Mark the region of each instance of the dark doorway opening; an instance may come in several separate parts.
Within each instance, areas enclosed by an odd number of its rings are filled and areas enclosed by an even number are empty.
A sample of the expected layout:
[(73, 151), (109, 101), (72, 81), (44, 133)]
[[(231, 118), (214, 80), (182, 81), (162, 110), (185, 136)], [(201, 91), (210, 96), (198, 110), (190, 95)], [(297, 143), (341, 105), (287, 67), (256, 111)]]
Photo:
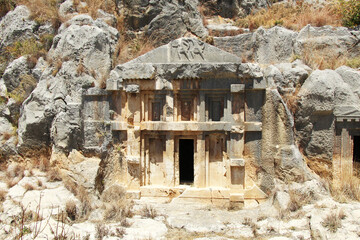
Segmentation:
[(192, 184), (194, 181), (194, 140), (192, 139), (179, 139), (179, 158), (180, 178), (180, 184)]
[(360, 176), (360, 136), (353, 136), (353, 171), (355, 176)]

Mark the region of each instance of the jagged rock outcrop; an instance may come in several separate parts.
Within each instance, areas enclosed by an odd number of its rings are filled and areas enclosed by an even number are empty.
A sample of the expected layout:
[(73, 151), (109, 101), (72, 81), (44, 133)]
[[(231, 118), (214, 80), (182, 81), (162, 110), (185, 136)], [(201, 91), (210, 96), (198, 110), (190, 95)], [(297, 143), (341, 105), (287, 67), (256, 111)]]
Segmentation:
[(295, 181), (299, 182), (311, 179), (314, 177), (306, 165), (294, 139), (294, 120), (291, 113), (288, 109), (285, 103), (276, 89), (268, 89), (266, 92), (266, 96), (265, 103), (262, 110), (263, 112), (262, 147), (261, 158), (259, 164), (261, 170), (259, 174), (259, 182), (262, 189), (269, 193), (273, 187), (275, 177), (286, 182), (291, 181)]
[(356, 57), (359, 55), (360, 47), (360, 31), (351, 31), (344, 27), (336, 27), (329, 26), (317, 27), (313, 27), (310, 25), (308, 25), (302, 29), (297, 36), (296, 41), (294, 45), (294, 53), (297, 55), (308, 54), (312, 54), (315, 50), (315, 54), (320, 54), (326, 56), (335, 58), (339, 58), (343, 56), (352, 57)]
[(23, 104), (21, 115), (19, 122), (19, 147), (24, 148), (34, 146), (50, 146), (53, 142), (55, 149), (63, 151), (68, 151), (74, 148), (80, 148), (82, 144), (81, 107), (83, 90), (92, 86), (101, 86), (101, 81), (106, 77), (110, 70), (112, 62), (111, 57), (114, 50), (118, 34), (117, 30), (109, 26), (100, 20), (93, 20), (89, 15), (77, 15), (59, 28), (59, 33), (55, 38), (47, 57), (50, 61), (50, 66), (45, 69), (36, 88), (29, 97)]
[(6, 69), (3, 75), (3, 79), (8, 91), (9, 92), (13, 91), (15, 88), (19, 86), (21, 79), (20, 77), (23, 75), (27, 75), (31, 73), (31, 69), (29, 67), (26, 56), (23, 56), (19, 58), (10, 63)]
[(334, 28), (330, 26), (318, 27), (313, 27), (307, 24), (299, 33), (277, 26), (269, 29), (265, 29), (261, 27), (254, 32), (242, 34), (232, 37), (214, 37), (214, 45), (219, 48), (232, 53), (246, 60), (253, 60), (260, 63), (269, 64), (288, 62), (295, 56), (306, 56), (313, 58), (320, 55), (327, 59), (335, 60), (344, 56), (351, 58), (357, 56), (360, 49), (360, 31), (350, 31), (343, 27)]
[(200, 0), (201, 3), (207, 8), (209, 12), (217, 14), (223, 17), (231, 18), (238, 17), (243, 17), (249, 14), (252, 12), (252, 11), (267, 7), (272, 3), (266, 0), (209, 0), (211, 1), (205, 0)]
[(197, 8), (199, 4), (197, 0), (171, 1), (162, 0), (158, 1), (140, 1), (125, 0), (123, 3), (126, 21), (133, 30), (143, 30), (147, 36), (154, 40), (156, 44), (160, 45), (168, 42), (174, 39), (184, 36), (185, 33), (190, 32), (195, 35), (202, 38), (208, 35), (207, 29), (203, 26), (202, 18)]
[(1, 19), (0, 24), (0, 48), (10, 45), (17, 41), (32, 38), (45, 33), (53, 33), (54, 29), (48, 26), (50, 25), (45, 25), (41, 26), (30, 18), (30, 13), (29, 9), (25, 6), (22, 5), (17, 7), (12, 11), (8, 13)]
[(273, 65), (268, 66), (264, 71), (264, 76), (267, 81), (270, 85), (276, 86), (276, 87), (281, 95), (293, 95), (295, 92), (297, 87), (300, 87), (308, 77), (311, 70), (309, 67), (297, 60), (292, 63), (284, 63)]
[(234, 37), (214, 37), (214, 45), (226, 51), (232, 52), (236, 55), (243, 58), (245, 61), (249, 60), (253, 60), (260, 63), (272, 63), (289, 62), (293, 52), (292, 46), (294, 45), (297, 33), (281, 27), (274, 27), (270, 29), (265, 29), (261, 27), (252, 33), (241, 34)]
[(17, 139), (16, 132), (16, 128), (14, 128), (10, 122), (4, 117), (0, 117), (0, 160), (2, 156), (6, 156), (17, 153), (16, 147)]
[[(359, 109), (360, 103), (358, 95), (353, 92), (353, 87), (346, 83), (341, 76), (336, 71), (330, 70), (315, 70), (309, 77), (302, 86), (297, 96), (298, 98), (298, 106), (295, 115), (295, 124), (297, 132), (297, 138), (301, 147), (308, 156), (313, 157), (327, 159), (331, 159), (333, 154), (334, 132), (335, 124), (334, 119), (334, 111), (343, 106), (353, 106)], [(341, 72), (343, 68), (338, 70)]]

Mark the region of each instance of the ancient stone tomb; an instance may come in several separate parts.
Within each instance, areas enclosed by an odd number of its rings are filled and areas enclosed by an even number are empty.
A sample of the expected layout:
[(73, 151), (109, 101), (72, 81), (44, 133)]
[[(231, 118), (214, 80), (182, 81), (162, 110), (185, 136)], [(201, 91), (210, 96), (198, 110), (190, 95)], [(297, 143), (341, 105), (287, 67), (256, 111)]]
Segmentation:
[(109, 142), (120, 145), (115, 151), (121, 151), (120, 166), (118, 182), (126, 186), (128, 191), (137, 196), (158, 196), (181, 195), (181, 197), (222, 199), (238, 202), (254, 203), (267, 197), (254, 183), (247, 172), (250, 159), (257, 160), (261, 151), (262, 119), (262, 106), (264, 102), (265, 90), (261, 72), (257, 65), (241, 63), (241, 59), (210, 45), (193, 38), (181, 38), (154, 50), (130, 62), (117, 66), (111, 73), (104, 90), (89, 89), (85, 97), (85, 148), (96, 149), (106, 148)]

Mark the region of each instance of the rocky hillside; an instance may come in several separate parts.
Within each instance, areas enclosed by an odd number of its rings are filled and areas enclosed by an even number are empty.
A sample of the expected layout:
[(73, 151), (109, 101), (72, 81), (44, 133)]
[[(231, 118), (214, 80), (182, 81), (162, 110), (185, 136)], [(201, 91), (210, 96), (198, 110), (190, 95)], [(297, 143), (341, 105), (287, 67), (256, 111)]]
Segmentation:
[[(359, 20), (360, 6), (358, 1), (327, 1), (205, 0), (148, 1), (144, 0), (33, 0), (29, 1), (0, 0), (0, 200), (2, 204), (0, 219), (0, 239), (32, 239), (37, 237), (63, 239), (101, 239), (106, 236), (110, 239), (135, 239), (139, 231), (147, 232), (140, 239), (177, 239), (172, 237), (180, 233), (190, 239), (224, 239), (286, 236), (292, 239), (324, 239), (359, 238), (359, 203), (338, 203), (360, 199), (359, 180), (335, 190), (319, 176), (331, 179), (331, 159), (333, 152), (334, 115), (326, 113), (341, 111), (337, 106), (356, 106), (360, 112), (360, 41)], [(112, 71), (117, 65), (131, 60), (161, 45), (183, 36), (196, 38), (240, 57), (244, 63), (252, 63), (259, 77), (264, 79), (278, 105), (269, 107), (270, 111), (278, 112), (289, 134), (278, 144), (274, 139), (273, 146), (287, 145), (286, 156), (279, 150), (264, 151), (264, 156), (286, 159), (284, 166), (268, 168), (265, 164), (259, 166), (258, 178), (268, 179), (271, 174), (272, 184), (260, 186), (272, 193), (268, 201), (269, 214), (262, 216), (260, 210), (241, 210), (237, 216), (249, 214), (249, 218), (233, 219), (227, 215), (230, 208), (211, 210), (216, 212), (211, 217), (205, 209), (190, 206), (188, 211), (199, 213), (203, 218), (196, 222), (185, 215), (180, 218), (187, 224), (181, 225), (175, 207), (164, 203), (147, 206), (144, 202), (129, 203), (122, 188), (109, 190), (110, 194), (121, 195), (119, 199), (107, 196), (100, 170), (111, 157), (110, 151), (115, 145), (110, 141), (97, 151), (86, 151), (83, 140), (85, 135), (81, 112), (85, 92), (90, 88), (104, 89)], [(305, 163), (317, 174), (307, 179), (296, 169), (302, 169)], [(267, 126), (268, 139), (272, 137), (272, 130), (278, 126)], [(215, 222), (210, 219), (220, 215), (225, 217)], [(103, 218), (108, 222), (101, 225)]]

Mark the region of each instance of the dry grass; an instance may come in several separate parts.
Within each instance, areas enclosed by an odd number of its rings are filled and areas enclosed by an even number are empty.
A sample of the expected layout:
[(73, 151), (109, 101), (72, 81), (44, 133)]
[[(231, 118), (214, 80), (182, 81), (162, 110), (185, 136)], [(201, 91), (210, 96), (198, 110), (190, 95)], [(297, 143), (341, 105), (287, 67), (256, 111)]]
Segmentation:
[(336, 52), (333, 50), (324, 48), (323, 46), (319, 45), (315, 45), (311, 43), (310, 43), (303, 46), (303, 51), (300, 57), (300, 58), (305, 64), (309, 66), (313, 69), (322, 69), (320, 70), (329, 69), (335, 69), (346, 64), (348, 59), (347, 54), (345, 53), (340, 52)]
[(114, 66), (127, 62), (140, 56), (154, 49), (155, 43), (155, 42), (144, 37), (143, 38), (139, 37), (134, 38), (136, 39), (127, 40), (124, 38), (120, 38), (116, 47), (114, 55), (113, 62)]
[(55, 167), (51, 169), (47, 172), (47, 178), (49, 182), (61, 181), (62, 179), (60, 171), (57, 167)]
[(3, 139), (3, 143), (10, 139), (13, 135), (11, 132), (6, 132), (2, 134)]
[(73, 222), (77, 217), (77, 212), (76, 203), (72, 200), (70, 200), (66, 202), (65, 210), (67, 214), (67, 215)]
[(290, 198), (290, 202), (288, 208), (290, 211), (295, 212), (302, 208), (303, 206), (308, 204), (312, 202), (314, 199), (314, 193), (310, 191), (305, 194), (295, 190), (290, 190), (289, 193)]
[(360, 179), (354, 176), (351, 176), (346, 179), (342, 180), (339, 186), (334, 184), (331, 185), (331, 193), (335, 200), (339, 202), (341, 202), (360, 201)]
[(317, 27), (326, 25), (339, 26), (341, 25), (341, 14), (339, 14), (337, 10), (336, 5), (332, 4), (327, 5), (321, 8), (316, 8), (312, 5), (306, 4), (301, 1), (294, 4), (273, 4), (270, 8), (261, 10), (255, 13), (253, 13), (244, 18), (236, 20), (236, 25), (240, 27), (244, 27), (253, 30), (258, 28), (261, 26), (268, 28), (278, 25), (280, 25), (290, 29), (298, 31), (308, 24), (310, 24)]
[(356, 58), (351, 58), (346, 61), (346, 65), (352, 68), (356, 68), (354, 69), (360, 68), (360, 57), (354, 57)]
[(11, 0), (0, 0), (0, 18), (1, 18), (7, 14), (7, 12), (8, 12), (14, 9), (15, 5), (15, 2)]
[(338, 230), (337, 229), (341, 227), (342, 226), (341, 221), (341, 219), (338, 214), (334, 213), (331, 213), (323, 219), (322, 224), (324, 227), (328, 228), (328, 230), (334, 233)]
[(23, 165), (17, 164), (13, 167), (9, 168), (8, 169), (6, 173), (6, 176), (9, 178), (20, 177), (21, 179), (24, 175), (24, 173), (25, 167)]
[(61, 24), (61, 19), (59, 15), (58, 10), (59, 5), (57, 0), (30, 0), (32, 1), (24, 0), (19, 0), (17, 4), (26, 5), (30, 10), (31, 14), (31, 18), (38, 22), (38, 23), (43, 24), (49, 21), (56, 30)]
[(223, 31), (211, 30), (210, 28), (209, 33), (209, 35), (212, 36), (217, 37), (234, 36), (241, 34), (245, 33), (243, 29), (239, 29), (235, 31), (233, 30)]
[(95, 238), (98, 240), (102, 240), (105, 237), (109, 235), (109, 230), (104, 224), (100, 223), (98, 223), (95, 228), (96, 228), (96, 234)]
[(35, 189), (35, 188), (32, 184), (28, 183), (27, 182), (24, 186), (25, 190), (27, 191), (31, 191)]
[(105, 208), (104, 219), (107, 220), (114, 220), (122, 222), (122, 221), (126, 220), (127, 217), (131, 217), (133, 216), (132, 209), (133, 203), (127, 200), (126, 197), (126, 192), (124, 188), (118, 185), (113, 185), (107, 189), (103, 192), (101, 198), (104, 203), (103, 207)]
[(78, 219), (86, 220), (92, 210), (91, 198), (90, 197), (86, 189), (82, 186), (78, 185), (69, 177), (64, 177), (63, 182), (66, 188), (78, 198), (81, 203), (80, 210), (78, 214)]
[(155, 208), (150, 205), (148, 205), (144, 206), (141, 210), (141, 216), (147, 218), (151, 218), (153, 219), (158, 216), (158, 214)]
[(0, 192), (0, 202), (3, 202), (6, 198), (7, 191), (1, 189)]

